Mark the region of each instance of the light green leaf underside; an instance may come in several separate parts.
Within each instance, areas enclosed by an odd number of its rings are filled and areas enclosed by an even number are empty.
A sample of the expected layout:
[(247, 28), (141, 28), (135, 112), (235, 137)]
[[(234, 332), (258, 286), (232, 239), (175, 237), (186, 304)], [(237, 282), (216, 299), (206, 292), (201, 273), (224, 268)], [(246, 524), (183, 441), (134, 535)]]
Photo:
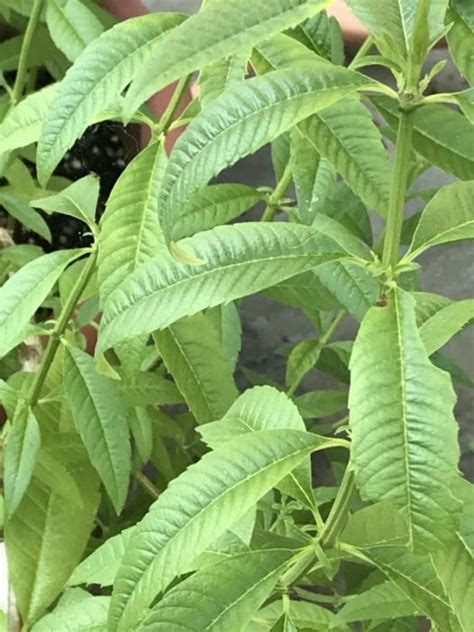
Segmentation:
[(414, 616), (418, 614), (416, 607), (407, 597), (396, 584), (389, 582), (385, 582), (369, 589), (348, 599), (347, 603), (336, 615), (335, 622), (342, 623), (348, 623), (356, 621), (373, 620), (382, 620), (386, 619), (395, 620), (402, 617), (410, 616)]
[(8, 441), (4, 450), (4, 485), (5, 509), (8, 517), (14, 513), (22, 499), (31, 479), (35, 466), (37, 455), (40, 445), (40, 432), (37, 420), (31, 409), (20, 404), (18, 412), (12, 420), (12, 428), (8, 436)]
[(94, 175), (87, 175), (74, 182), (56, 194), (43, 198), (31, 200), (31, 205), (41, 209), (49, 213), (59, 213), (71, 216), (81, 220), (91, 227), (94, 227), (97, 204), (99, 196), (100, 184), (99, 178)]
[(64, 605), (59, 604), (52, 613), (45, 615), (33, 628), (31, 632), (106, 632), (107, 628), (107, 615), (110, 602), (110, 597), (93, 597), (89, 596), (76, 602), (68, 603)]
[(368, 207), (372, 208), (382, 215), (386, 215), (390, 187), (391, 171), (388, 159), (388, 155), (383, 146), (381, 135), (372, 119), (371, 114), (355, 95), (348, 95), (340, 102), (312, 116), (299, 125), (300, 129), (305, 136), (341, 175), (352, 189)]
[(413, 237), (408, 256), (414, 258), (432, 246), (464, 239), (474, 239), (474, 210), (472, 202), (474, 195), (474, 181), (458, 182), (447, 186), (440, 189), (427, 205), (423, 211)]
[(125, 339), (164, 328), (185, 316), (256, 292), (326, 261), (344, 257), (348, 250), (360, 256), (366, 256), (359, 242), (332, 220), (325, 218), (317, 229), (298, 225), (278, 223), (272, 224), (244, 223), (232, 226), (221, 226), (180, 242), (180, 247), (194, 259), (207, 261), (201, 264), (188, 265), (163, 257), (157, 257), (144, 264), (130, 277), (116, 289), (105, 304), (99, 344), (102, 351)]
[(44, 186), (62, 157), (100, 112), (116, 102), (124, 89), (142, 65), (148, 53), (165, 31), (181, 23), (186, 17), (185, 15), (164, 13), (152, 14), (125, 21), (108, 30), (90, 44), (67, 74), (61, 83), (44, 124), (37, 154), (39, 180)]
[(98, 268), (101, 302), (104, 303), (115, 288), (141, 264), (162, 252), (166, 256), (163, 239), (158, 221), (158, 206), (157, 202), (162, 178), (167, 159), (161, 143), (155, 142), (139, 154), (127, 168), (116, 183), (108, 200), (105, 212), (101, 221), (101, 230), (99, 240)]
[(81, 584), (97, 584), (104, 587), (112, 585), (124, 554), (131, 540), (134, 527), (130, 527), (107, 540), (77, 566), (67, 583), (70, 586), (75, 586)]
[(143, 614), (144, 608), (167, 586), (174, 577), (187, 571), (195, 558), (251, 508), (256, 502), (314, 450), (331, 445), (331, 440), (325, 441), (305, 433), (293, 430), (268, 430), (248, 434), (244, 437), (235, 439), (219, 449), (206, 455), (177, 478), (152, 506), (150, 511), (140, 524), (122, 563), (114, 587), (109, 624), (111, 630), (128, 630)]
[(267, 550), (265, 551), (253, 551), (234, 556), (200, 570), (167, 593), (146, 618), (141, 629), (150, 632), (181, 632), (184, 626), (191, 632), (226, 632), (230, 630), (242, 629), (270, 593), (286, 563), (296, 554), (292, 550)]
[(219, 419), (224, 415), (238, 395), (231, 369), (226, 357), (216, 329), (206, 316), (199, 314), (180, 320), (161, 332), (155, 332), (154, 337), (160, 355), (186, 401), (197, 422), (201, 424)]
[(30, 319), (41, 305), (68, 264), (85, 252), (84, 250), (76, 249), (51, 253), (30, 261), (11, 277), (7, 281), (0, 289), (0, 357), (2, 357), (23, 340)]
[(458, 524), (459, 505), (452, 495), (451, 484), (456, 476), (459, 458), (456, 423), (452, 414), (456, 398), (448, 375), (431, 364), (416, 327), (414, 299), (399, 289), (389, 293), (387, 306), (372, 308), (365, 317), (358, 334), (351, 357), (351, 386), (349, 398), (350, 421), (352, 429), (352, 454), (357, 484), (364, 499), (375, 501), (386, 500), (397, 503), (403, 508), (408, 520), (411, 543), (422, 548), (435, 548), (450, 540)]
[(95, 368), (94, 358), (77, 348), (67, 347), (65, 351), (64, 378), (64, 387), (73, 413), (77, 428), (88, 452), (91, 462), (97, 470), (118, 513), (120, 512), (124, 504), (128, 490), (128, 482), (131, 465), (131, 460), (126, 408), (117, 382), (97, 372)]
[(324, 9), (330, 4), (330, 0), (274, 0), (270, 3), (256, 3), (252, 0), (215, 0), (206, 4), (199, 12), (173, 31), (154, 47), (143, 67), (134, 79), (127, 95), (127, 112), (132, 113), (153, 94), (177, 79), (209, 64), (236, 53), (249, 51), (254, 44), (261, 40), (292, 26)]
[(369, 83), (363, 76), (340, 67), (333, 67), (323, 62), (315, 61), (281, 69), (233, 86), (215, 100), (196, 117), (178, 141), (168, 164), (160, 197), (160, 223), (167, 241), (174, 240), (173, 225), (180, 215), (182, 206), (192, 193), (204, 185), (224, 168), (235, 163), (238, 159), (254, 152), (259, 148), (277, 137), (311, 114), (336, 102), (345, 95)]

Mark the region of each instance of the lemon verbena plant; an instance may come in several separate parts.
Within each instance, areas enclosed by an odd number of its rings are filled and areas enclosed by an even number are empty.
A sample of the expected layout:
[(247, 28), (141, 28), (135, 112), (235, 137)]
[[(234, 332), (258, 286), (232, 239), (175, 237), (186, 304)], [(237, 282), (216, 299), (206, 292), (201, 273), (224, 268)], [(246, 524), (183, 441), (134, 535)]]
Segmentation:
[[(474, 318), (474, 302), (422, 291), (419, 270), (427, 249), (474, 237), (474, 88), (451, 94), (432, 93), (431, 84), (443, 64), (426, 64), (431, 49), (444, 41), (467, 83), (474, 81), (474, 12), (471, 0), (349, 0), (349, 6), (370, 32), (367, 40), (347, 64), (340, 27), (327, 13), (331, 0), (206, 0), (197, 14), (155, 13), (116, 23), (95, 0), (0, 0), (4, 32), (0, 50), (0, 203), (7, 213), (0, 249), (0, 399), (5, 415), (2, 431), (4, 533), (11, 598), (2, 628), (17, 631), (203, 632), (329, 630), (470, 632), (473, 628), (474, 578), (473, 487), (459, 470), (460, 452), (453, 380), (467, 380), (440, 349)], [(250, 372), (242, 379), (240, 299), (258, 293), (304, 312), (314, 325), (315, 335), (287, 348), (285, 383)], [(99, 180), (91, 174), (73, 182), (58, 173), (58, 165), (87, 128), (104, 120), (148, 126), (151, 140), (126, 167), (99, 213)], [(13, 240), (12, 227), (19, 224), (48, 241), (48, 223), (62, 214), (81, 222), (90, 239), (83, 248), (54, 250)], [(225, 169), (270, 143), (276, 180), (265, 188), (213, 179)], [(423, 207), (413, 215), (407, 209), (421, 175), (433, 165), (454, 177), (446, 187), (417, 193)], [(175, 81), (175, 93), (162, 117), (146, 106), (148, 98)], [(331, 376), (333, 388), (306, 391), (304, 377), (313, 369)], [(355, 340), (339, 340), (340, 324), (348, 318), (358, 322)], [(86, 350), (85, 327), (99, 330), (95, 351)], [(192, 81), (200, 88), (185, 110), (179, 109)], [(170, 153), (164, 142), (177, 127), (185, 130)], [(380, 82), (369, 69), (384, 66), (391, 80)]]

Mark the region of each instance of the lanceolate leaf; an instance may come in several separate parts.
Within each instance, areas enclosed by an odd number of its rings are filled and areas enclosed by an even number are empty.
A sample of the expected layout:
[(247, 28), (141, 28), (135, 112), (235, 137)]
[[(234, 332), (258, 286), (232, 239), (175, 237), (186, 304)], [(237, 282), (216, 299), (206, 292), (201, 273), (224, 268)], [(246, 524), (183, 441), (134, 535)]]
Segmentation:
[(277, 581), (280, 574), (295, 552), (291, 550), (270, 550), (252, 551), (233, 556), (199, 571), (168, 592), (146, 618), (141, 627), (146, 632), (179, 632), (185, 626), (187, 630), (195, 632), (243, 629), (250, 619), (270, 593)]
[(60, 213), (74, 217), (86, 223), (91, 227), (94, 227), (97, 204), (99, 196), (100, 183), (98, 178), (92, 174), (81, 178), (56, 194), (45, 198), (34, 199), (30, 202), (34, 207), (39, 208), (49, 213)]
[(188, 569), (195, 558), (251, 508), (256, 502), (314, 450), (330, 446), (333, 442), (294, 430), (268, 430), (248, 434), (244, 437), (235, 439), (218, 450), (207, 454), (174, 481), (155, 503), (138, 528), (124, 559), (115, 583), (109, 620), (110, 630), (128, 630), (144, 614), (144, 609), (175, 577)]
[(79, 0), (48, 0), (46, 16), (48, 28), (52, 39), (56, 45), (66, 56), (71, 61), (75, 61), (83, 51), (88, 44), (99, 36), (103, 30), (102, 24), (88, 8)]
[(363, 321), (351, 355), (351, 386), (349, 398), (350, 420), (352, 431), (352, 454), (357, 483), (363, 497), (371, 501), (387, 500), (401, 504), (407, 516), (411, 543), (422, 549), (433, 549), (450, 540), (458, 524), (459, 507), (451, 492), (452, 482), (456, 476), (459, 457), (456, 423), (452, 413), (456, 398), (448, 375), (431, 364), (416, 327), (414, 300), (402, 290), (393, 290), (388, 296), (388, 305), (384, 307), (372, 307)]
[(135, 74), (149, 51), (166, 30), (173, 28), (184, 20), (186, 16), (178, 14), (162, 13), (155, 13), (131, 20), (127, 20), (107, 31), (92, 43), (69, 72), (61, 84), (44, 125), (38, 149), (38, 169), (40, 182), (45, 186), (52, 172), (65, 153), (100, 112), (116, 102), (121, 93)]
[(226, 358), (217, 332), (211, 322), (202, 314), (197, 314), (181, 320), (162, 331), (155, 333), (154, 338), (163, 361), (176, 383), (199, 424), (222, 418), (238, 395), (230, 366)]
[(52, 242), (51, 232), (47, 224), (41, 215), (31, 207), (29, 203), (25, 199), (18, 197), (10, 192), (2, 192), (0, 188), (0, 204), (3, 205), (10, 215), (21, 223), (29, 230), (37, 234), (50, 243)]
[(451, 2), (451, 6), (447, 14), (447, 23), (452, 25), (447, 36), (450, 51), (458, 68), (471, 85), (474, 85), (474, 62), (472, 58), (472, 52), (474, 44), (474, 21), (470, 21), (464, 13), (464, 7), (468, 7), (468, 2)]
[[(472, 180), (474, 165), (474, 152), (471, 141), (473, 126), (469, 120), (460, 113), (441, 105), (430, 104), (416, 110), (413, 116), (414, 132), (413, 141), (415, 149), (430, 163), (463, 180)], [(377, 97), (374, 101), (379, 110), (392, 128), (396, 128), (398, 123), (396, 104), (389, 98)]]
[(219, 227), (180, 242), (180, 247), (195, 260), (206, 262), (188, 265), (163, 257), (158, 257), (143, 265), (111, 295), (105, 306), (99, 345), (102, 351), (125, 339), (164, 328), (185, 316), (251, 294), (327, 261), (344, 257), (346, 248), (364, 257), (364, 251), (359, 242), (332, 220), (325, 218), (316, 229), (299, 225), (276, 223), (272, 225), (251, 223)]
[(445, 344), (468, 323), (474, 318), (474, 299), (450, 303), (438, 311), (421, 325), (420, 330), (420, 335), (427, 352), (430, 355), (439, 349)]
[(96, 371), (94, 359), (78, 348), (67, 347), (65, 353), (64, 380), (65, 390), (75, 419), (76, 425), (89, 455), (91, 462), (97, 470), (118, 513), (121, 511), (127, 495), (129, 475), (131, 467), (129, 438), (125, 404), (122, 399), (118, 383)]
[(85, 599), (63, 605), (59, 604), (52, 613), (47, 614), (33, 627), (32, 632), (57, 632), (60, 630), (63, 632), (105, 632), (107, 628), (107, 615), (110, 602), (110, 597), (93, 597), (89, 595)]
[(270, 3), (256, 4), (251, 0), (214, 0), (205, 5), (198, 14), (190, 18), (187, 22), (168, 34), (166, 38), (153, 48), (148, 60), (134, 80), (129, 90), (127, 110), (132, 113), (154, 93), (163, 88), (176, 79), (208, 64), (238, 52), (249, 51), (254, 44), (269, 37), (273, 34), (293, 26), (324, 9), (330, 4), (329, 0), (275, 0)]
[(387, 153), (383, 146), (381, 135), (372, 119), (371, 114), (355, 95), (348, 95), (341, 102), (315, 114), (300, 124), (300, 129), (305, 136), (342, 176), (355, 193), (362, 199), (365, 204), (385, 217), (387, 207), (391, 172)]
[(68, 264), (85, 252), (84, 250), (78, 249), (74, 250), (58, 251), (35, 259), (24, 266), (0, 288), (0, 357), (4, 356), (23, 339), (30, 319), (48, 295), (59, 277)]
[[(342, 68), (316, 61), (311, 63), (296, 64), (250, 80), (232, 87), (214, 101), (192, 122), (175, 147), (167, 169), (160, 197), (160, 222), (167, 241), (174, 240), (173, 225), (180, 214), (182, 205), (193, 192), (205, 184), (225, 167), (235, 163), (238, 159), (255, 151), (280, 135), (311, 114), (338, 101), (345, 95), (369, 83), (367, 78)], [(266, 122), (262, 126), (262, 116)]]
[(163, 240), (158, 220), (158, 198), (162, 176), (166, 165), (166, 155), (161, 142), (155, 142), (138, 155), (127, 168), (117, 182), (109, 198), (104, 215), (101, 221), (101, 231), (99, 241), (98, 271), (100, 287), (101, 302), (103, 303), (117, 286), (142, 263), (162, 252), (166, 256)]
[(455, 183), (442, 188), (432, 199), (425, 208), (419, 221), (413, 237), (408, 256), (413, 259), (432, 246), (455, 241), (474, 238), (474, 209), (472, 203), (474, 192), (474, 181)]
[(9, 517), (15, 512), (30, 482), (35, 466), (37, 454), (40, 446), (40, 432), (37, 420), (30, 408), (20, 404), (19, 409), (12, 421), (12, 428), (9, 434), (4, 454), (4, 488), (6, 512)]

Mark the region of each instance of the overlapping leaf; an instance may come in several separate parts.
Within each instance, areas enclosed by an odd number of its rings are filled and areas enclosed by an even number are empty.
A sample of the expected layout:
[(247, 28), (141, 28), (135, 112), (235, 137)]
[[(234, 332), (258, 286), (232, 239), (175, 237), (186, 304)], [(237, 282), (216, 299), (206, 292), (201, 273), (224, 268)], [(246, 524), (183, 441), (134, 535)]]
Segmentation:
[(78, 0), (48, 0), (46, 18), (49, 31), (52, 39), (56, 45), (66, 56), (70, 61), (74, 62), (84, 50), (88, 44), (99, 36), (103, 31), (103, 26), (91, 11), (83, 3)]

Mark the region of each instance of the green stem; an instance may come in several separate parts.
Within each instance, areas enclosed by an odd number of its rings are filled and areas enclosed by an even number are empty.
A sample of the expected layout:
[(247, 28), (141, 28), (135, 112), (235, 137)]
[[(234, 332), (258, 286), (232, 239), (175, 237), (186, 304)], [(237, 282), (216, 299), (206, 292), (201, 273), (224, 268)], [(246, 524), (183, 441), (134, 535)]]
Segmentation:
[(57, 321), (47, 345), (40, 367), (34, 377), (26, 402), (28, 406), (32, 407), (37, 404), (43, 385), (55, 356), (57, 350), (62, 336), (82, 294), (93, 273), (96, 261), (97, 253), (95, 249), (91, 254), (66, 301)]
[(34, 35), (37, 26), (46, 0), (34, 0), (33, 6), (24, 36), (22, 45), (17, 73), (12, 95), (12, 104), (15, 105), (22, 97), (25, 85), (30, 50)]
[(346, 522), (355, 485), (353, 472), (350, 462), (346, 468), (339, 490), (328, 517), (325, 528), (321, 536), (320, 541), (321, 546), (327, 548), (334, 546), (338, 536), (342, 530)]
[(347, 313), (346, 310), (340, 310), (334, 319), (331, 324), (325, 332), (320, 338), (320, 342), (322, 346), (326, 345), (331, 339), (337, 329), (341, 323), (344, 319)]
[(188, 75), (180, 79), (178, 83), (171, 99), (161, 119), (157, 129), (157, 135), (168, 133), (169, 128), (173, 122), (176, 113), (186, 92), (192, 77), (192, 75)]
[(348, 67), (350, 70), (358, 60), (366, 55), (374, 45), (374, 40), (372, 36), (369, 36), (364, 42), (359, 49), (351, 62)]
[(138, 471), (135, 476), (140, 485), (156, 500), (160, 495), (160, 491), (158, 489), (147, 476), (140, 471)]
[(407, 111), (401, 110), (398, 129), (395, 163), (391, 190), (382, 261), (387, 268), (395, 266), (398, 262), (401, 236), (408, 182), (412, 147), (413, 127), (413, 111)]
[(269, 197), (267, 207), (262, 217), (262, 222), (268, 222), (272, 221), (280, 202), (284, 196), (292, 181), (292, 172), (290, 163), (288, 163), (276, 187), (273, 192)]

